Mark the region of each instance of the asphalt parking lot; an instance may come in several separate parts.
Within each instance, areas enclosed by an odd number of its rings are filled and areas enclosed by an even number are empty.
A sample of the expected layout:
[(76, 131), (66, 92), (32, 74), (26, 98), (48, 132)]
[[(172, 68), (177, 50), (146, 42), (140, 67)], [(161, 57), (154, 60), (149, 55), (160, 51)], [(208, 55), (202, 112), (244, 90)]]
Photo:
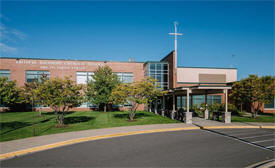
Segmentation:
[[(247, 129), (244, 130), (240, 129), (229, 130), (226, 129), (222, 130), (193, 130), (155, 133), (134, 135), (100, 140), (85, 142), (71, 145), (38, 152), (1, 161), (1, 167), (245, 167), (256, 163), (274, 158), (274, 152), (268, 147), (273, 144), (267, 144), (264, 146), (255, 145), (231, 136), (242, 137), (248, 139), (248, 136), (256, 136), (272, 134), (273, 130)], [(260, 140), (251, 138), (251, 142)], [(262, 142), (255, 142), (255, 144), (266, 144)]]
[(273, 129), (219, 129), (215, 130), (210, 130), (212, 131), (215, 133), (216, 133), (236, 139), (252, 145), (254, 145), (262, 148), (267, 149), (274, 151), (275, 151), (275, 130)]

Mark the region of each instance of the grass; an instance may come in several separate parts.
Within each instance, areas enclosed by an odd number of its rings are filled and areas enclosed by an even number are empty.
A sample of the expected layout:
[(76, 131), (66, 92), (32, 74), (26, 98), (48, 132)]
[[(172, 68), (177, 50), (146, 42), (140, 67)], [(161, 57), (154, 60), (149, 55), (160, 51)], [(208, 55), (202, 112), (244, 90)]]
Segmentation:
[(169, 118), (154, 114), (149, 112), (143, 111), (137, 111), (135, 119), (137, 121), (131, 122), (128, 121), (128, 112), (118, 111), (120, 112), (108, 112), (84, 111), (79, 112), (70, 112), (66, 114), (65, 121), (66, 127), (58, 128), (55, 126), (57, 125), (54, 113), (50, 112), (43, 112), (41, 117), (38, 112), (8, 112), (0, 113), (0, 122), (1, 126), (0, 141), (6, 141), (24, 138), (58, 133), (83, 130), (103, 128), (125, 126), (155, 124), (174, 123), (178, 123), (179, 121), (169, 119)]
[(231, 116), (231, 121), (234, 122), (267, 122), (274, 123), (275, 121), (275, 115), (259, 115), (255, 118), (254, 118), (247, 116)]

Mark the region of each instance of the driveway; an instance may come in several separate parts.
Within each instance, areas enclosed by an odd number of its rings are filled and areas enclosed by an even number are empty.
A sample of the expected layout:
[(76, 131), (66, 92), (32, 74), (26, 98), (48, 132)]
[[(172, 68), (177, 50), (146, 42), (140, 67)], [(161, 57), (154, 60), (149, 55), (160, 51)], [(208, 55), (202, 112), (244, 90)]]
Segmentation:
[[(274, 158), (274, 151), (262, 146), (249, 143), (229, 135), (233, 131), (245, 132), (254, 130), (250, 129), (243, 130), (241, 129), (227, 130), (225, 129), (226, 133), (221, 130), (191, 130), (145, 134), (133, 135), (93, 141), (85, 142), (38, 152), (2, 161), (1, 164), (2, 167), (40, 167), (44, 166), (57, 167), (162, 167), (244, 167), (262, 161)], [(268, 134), (273, 133), (272, 130), (264, 129), (257, 129), (258, 133)], [(257, 134), (253, 136), (261, 136)]]

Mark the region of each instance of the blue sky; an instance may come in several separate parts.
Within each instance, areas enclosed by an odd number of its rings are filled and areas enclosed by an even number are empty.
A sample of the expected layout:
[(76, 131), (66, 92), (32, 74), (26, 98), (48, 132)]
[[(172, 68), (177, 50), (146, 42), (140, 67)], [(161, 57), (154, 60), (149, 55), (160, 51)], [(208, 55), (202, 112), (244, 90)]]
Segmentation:
[[(185, 34), (178, 39), (178, 66), (213, 67), (234, 67), (238, 68), (238, 80), (251, 74), (266, 75), (274, 75), (274, 1), (268, 1), (174, 1), (130, 2), (124, 1), (120, 2), (70, 1), (61, 1), (57, 2), (49, 1), (1, 1), (1, 40), (0, 44), (1, 56), (18, 57), (97, 60), (126, 61), (131, 57), (137, 61), (158, 61), (174, 49), (174, 39), (168, 33), (173, 31), (173, 21), (179, 21), (179, 31)], [(234, 60), (231, 55), (235, 55)]]

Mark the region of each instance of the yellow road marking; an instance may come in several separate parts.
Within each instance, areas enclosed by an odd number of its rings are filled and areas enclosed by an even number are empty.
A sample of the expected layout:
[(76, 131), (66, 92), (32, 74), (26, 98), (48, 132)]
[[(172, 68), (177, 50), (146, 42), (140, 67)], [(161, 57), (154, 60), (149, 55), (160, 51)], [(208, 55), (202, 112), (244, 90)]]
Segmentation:
[[(6, 159), (8, 158), (22, 155), (39, 151), (50, 149), (58, 147), (72, 144), (89, 141), (102, 139), (116, 137), (131, 135), (142, 134), (148, 133), (167, 132), (172, 131), (189, 130), (193, 130), (200, 129), (200, 127), (196, 127), (195, 125), (195, 127), (175, 128), (157, 129), (149, 130), (137, 131), (127, 132), (112, 134), (103, 135), (90, 137), (81, 138), (69, 140), (52, 144), (40, 146), (22, 150), (17, 151), (3, 154), (0, 155), (0, 159)], [(245, 128), (268, 128), (275, 129), (275, 126), (208, 126), (204, 127), (201, 128), (205, 129), (216, 129)]]
[(261, 126), (261, 128), (262, 128), (275, 129), (275, 126)]
[(17, 151), (3, 154), (0, 155), (0, 159), (4, 159), (12, 157), (26, 154), (53, 148), (68, 145), (83, 142), (89, 141), (102, 139), (107, 138), (124, 136), (131, 135), (148, 133), (165, 132), (171, 131), (190, 130), (201, 129), (198, 127), (187, 127), (183, 128), (176, 128), (158, 129), (150, 130), (136, 131), (120, 133), (104, 135), (89, 137), (74, 139), (56, 143), (47, 145), (40, 146), (22, 150)]
[(224, 129), (237, 128), (241, 128), (239, 129), (244, 128), (262, 128), (259, 126), (206, 126), (201, 128), (206, 129)]

